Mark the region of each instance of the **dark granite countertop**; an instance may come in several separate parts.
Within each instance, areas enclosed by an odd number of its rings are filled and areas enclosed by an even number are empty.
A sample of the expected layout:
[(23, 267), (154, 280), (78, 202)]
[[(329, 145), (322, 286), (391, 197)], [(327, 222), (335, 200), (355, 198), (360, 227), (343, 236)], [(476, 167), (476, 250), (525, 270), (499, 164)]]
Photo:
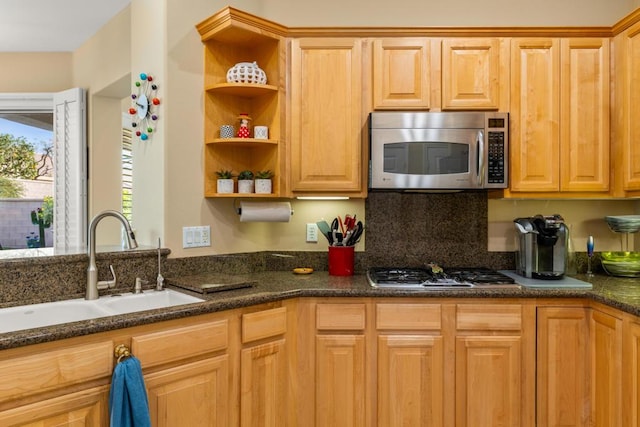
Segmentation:
[[(376, 289), (369, 286), (364, 273), (346, 277), (329, 276), (325, 270), (306, 275), (300, 275), (281, 271), (277, 272), (264, 272), (232, 277), (215, 273), (186, 276), (173, 280), (180, 287), (172, 287), (183, 292), (204, 298), (204, 302), (108, 317), (0, 334), (0, 350), (84, 335), (185, 317), (227, 310), (296, 297), (409, 297), (432, 298), (587, 298), (640, 317), (640, 280), (598, 275), (590, 279), (579, 274), (576, 278), (593, 283), (593, 289), (551, 289), (547, 288), (497, 289), (428, 290), (428, 291)], [(253, 286), (219, 292), (200, 293), (187, 290), (207, 283), (216, 284), (230, 281), (236, 283), (248, 282)], [(173, 283), (168, 277), (167, 282)]]

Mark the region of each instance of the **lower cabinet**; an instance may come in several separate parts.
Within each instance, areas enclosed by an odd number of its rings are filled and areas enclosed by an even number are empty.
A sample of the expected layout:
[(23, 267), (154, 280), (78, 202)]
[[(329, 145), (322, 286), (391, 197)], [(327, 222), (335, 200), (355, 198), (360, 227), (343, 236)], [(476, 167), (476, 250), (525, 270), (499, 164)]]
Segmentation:
[(589, 380), (589, 308), (581, 306), (555, 306), (553, 307), (540, 307), (537, 311), (537, 340), (538, 344), (537, 359), (537, 418), (539, 427), (552, 426), (588, 426), (590, 414)]
[(535, 385), (533, 373), (535, 368), (535, 306), (505, 301), (503, 302), (456, 304), (455, 356), (455, 426), (534, 426)]
[(152, 426), (211, 426), (222, 427), (229, 426), (231, 405), (229, 401), (229, 362), (228, 354), (183, 365), (153, 373), (145, 376), (145, 383), (147, 387)]
[(286, 342), (285, 335), (287, 324), (287, 314), (285, 306), (242, 315), (242, 340), (243, 346), (240, 357), (240, 426), (245, 427), (275, 427), (285, 425), (287, 405), (287, 372), (288, 359), (286, 353)]
[(367, 385), (367, 359), (365, 339), (366, 319), (366, 303), (349, 303), (337, 304), (323, 303), (316, 306), (315, 371), (315, 427), (366, 426), (366, 403), (369, 396)]
[(434, 427), (446, 425), (444, 421), (445, 383), (445, 371), (444, 338), (442, 334), (442, 310), (440, 304), (418, 303), (401, 303), (388, 302), (376, 304), (377, 360), (377, 421), (379, 426), (417, 426)]
[(590, 374), (591, 380), (591, 385), (592, 426), (609, 427), (621, 426), (623, 405), (621, 405), (622, 389), (622, 336), (623, 332), (622, 319), (611, 314), (592, 308), (591, 313), (590, 328), (591, 370)]
[(623, 341), (622, 364), (624, 373), (622, 379), (623, 383), (622, 406), (624, 409), (622, 416), (622, 425), (625, 427), (636, 427), (640, 425), (640, 318), (629, 316), (625, 316), (623, 323)]

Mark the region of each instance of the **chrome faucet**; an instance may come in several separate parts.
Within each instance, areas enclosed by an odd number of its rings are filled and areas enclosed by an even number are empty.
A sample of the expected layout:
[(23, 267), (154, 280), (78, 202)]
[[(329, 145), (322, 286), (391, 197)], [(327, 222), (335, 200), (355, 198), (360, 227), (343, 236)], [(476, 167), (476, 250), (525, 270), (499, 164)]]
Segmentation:
[(135, 237), (129, 222), (123, 214), (117, 211), (111, 210), (106, 210), (96, 215), (90, 222), (88, 236), (88, 245), (89, 265), (87, 271), (86, 300), (93, 300), (98, 299), (99, 295), (98, 290), (115, 286), (116, 282), (116, 277), (112, 265), (110, 268), (114, 280), (98, 282), (98, 273), (96, 263), (96, 228), (98, 223), (104, 218), (110, 216), (117, 218), (124, 226), (127, 236), (128, 249), (134, 249), (138, 247)]

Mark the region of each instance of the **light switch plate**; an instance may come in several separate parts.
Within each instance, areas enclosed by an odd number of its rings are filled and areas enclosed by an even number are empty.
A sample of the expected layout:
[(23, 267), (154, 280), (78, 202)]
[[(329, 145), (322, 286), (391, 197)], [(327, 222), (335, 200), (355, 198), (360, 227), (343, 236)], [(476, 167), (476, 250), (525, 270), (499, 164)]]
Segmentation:
[(316, 224), (314, 223), (307, 223), (306, 226), (306, 242), (309, 243), (317, 243), (318, 241), (318, 229)]
[(183, 227), (183, 248), (206, 247), (211, 245), (211, 239), (210, 226), (205, 226)]

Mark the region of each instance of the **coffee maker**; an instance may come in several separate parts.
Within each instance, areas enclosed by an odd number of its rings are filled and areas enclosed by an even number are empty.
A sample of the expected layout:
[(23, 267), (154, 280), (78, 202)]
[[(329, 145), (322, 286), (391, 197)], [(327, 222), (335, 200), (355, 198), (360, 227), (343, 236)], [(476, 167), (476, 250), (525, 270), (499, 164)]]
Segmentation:
[(517, 234), (516, 272), (524, 277), (548, 280), (557, 280), (562, 279), (565, 273), (567, 257), (568, 229), (559, 213), (549, 216), (537, 215), (525, 218), (516, 218), (514, 222)]

